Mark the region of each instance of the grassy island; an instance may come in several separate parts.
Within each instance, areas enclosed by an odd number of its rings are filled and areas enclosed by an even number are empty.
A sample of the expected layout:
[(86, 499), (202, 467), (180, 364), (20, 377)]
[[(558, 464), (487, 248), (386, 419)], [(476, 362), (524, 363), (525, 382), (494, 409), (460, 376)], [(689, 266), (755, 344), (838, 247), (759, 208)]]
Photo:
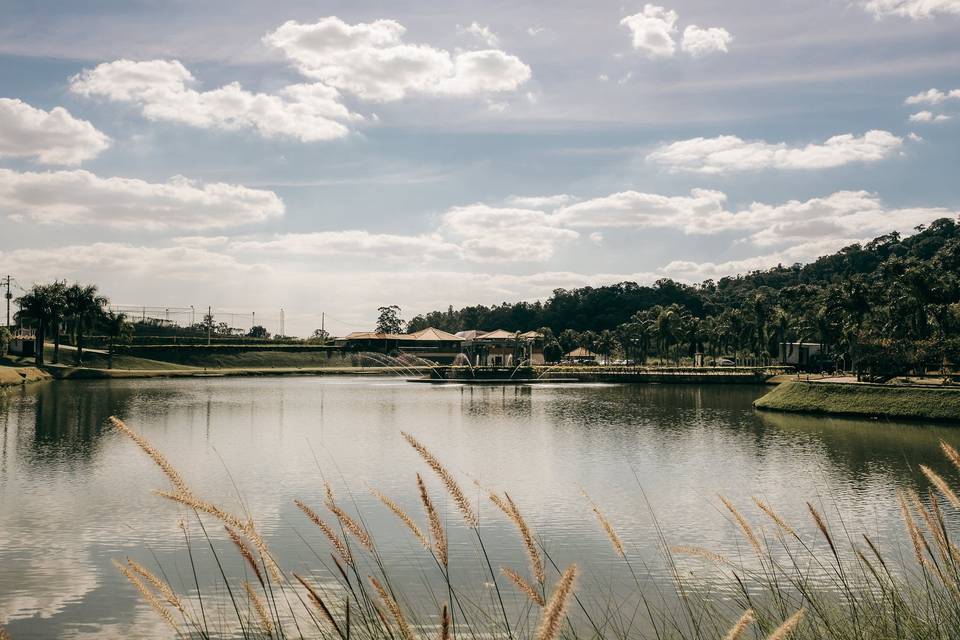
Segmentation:
[(933, 387), (794, 381), (781, 384), (753, 403), (759, 409), (803, 413), (812, 413), (944, 421), (960, 421), (960, 389)]

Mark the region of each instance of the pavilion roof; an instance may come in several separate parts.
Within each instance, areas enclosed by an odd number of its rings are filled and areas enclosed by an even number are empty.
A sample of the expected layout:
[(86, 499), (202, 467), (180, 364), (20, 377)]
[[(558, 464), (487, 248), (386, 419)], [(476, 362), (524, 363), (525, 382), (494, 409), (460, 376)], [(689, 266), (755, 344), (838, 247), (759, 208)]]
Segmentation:
[(353, 332), (344, 337), (345, 340), (413, 340), (417, 339), (408, 334), (398, 334), (371, 332)]
[(500, 329), (498, 329), (493, 331), (486, 333), (481, 336), (477, 336), (476, 340), (493, 340), (514, 339), (519, 336), (517, 332), (510, 332)]
[(595, 358), (599, 355), (583, 347), (578, 347), (565, 355), (565, 357), (572, 358)]
[(417, 340), (432, 341), (462, 341), (466, 339), (464, 338), (433, 327), (429, 327), (419, 331), (407, 335)]

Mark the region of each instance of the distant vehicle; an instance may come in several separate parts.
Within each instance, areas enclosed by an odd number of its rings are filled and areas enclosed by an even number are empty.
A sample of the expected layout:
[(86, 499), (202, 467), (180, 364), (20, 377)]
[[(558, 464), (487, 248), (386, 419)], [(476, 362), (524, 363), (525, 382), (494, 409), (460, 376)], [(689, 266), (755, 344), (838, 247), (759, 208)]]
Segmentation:
[(721, 358), (716, 361), (716, 366), (735, 366), (736, 363), (734, 361), (727, 358)]

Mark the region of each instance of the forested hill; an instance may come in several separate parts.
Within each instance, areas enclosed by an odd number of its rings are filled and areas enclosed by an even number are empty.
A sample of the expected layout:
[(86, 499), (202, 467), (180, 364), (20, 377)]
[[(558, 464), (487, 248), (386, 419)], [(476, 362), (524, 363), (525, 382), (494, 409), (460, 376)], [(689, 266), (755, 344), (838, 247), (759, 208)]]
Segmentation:
[(656, 331), (679, 349), (734, 349), (759, 354), (776, 352), (776, 341), (811, 340), (852, 352), (857, 344), (924, 343), (960, 336), (960, 226), (952, 219), (942, 218), (906, 238), (892, 232), (862, 245), (855, 244), (808, 264), (783, 266), (689, 286), (664, 278), (649, 286), (626, 282), (609, 286), (557, 289), (546, 302), (521, 302), (436, 311), (411, 319), (409, 332), (432, 326), (452, 332), (469, 329), (522, 331), (546, 327), (558, 338), (566, 331), (570, 343), (573, 332), (595, 334), (584, 342), (593, 344), (606, 331), (606, 340), (624, 344), (655, 323), (671, 325)]

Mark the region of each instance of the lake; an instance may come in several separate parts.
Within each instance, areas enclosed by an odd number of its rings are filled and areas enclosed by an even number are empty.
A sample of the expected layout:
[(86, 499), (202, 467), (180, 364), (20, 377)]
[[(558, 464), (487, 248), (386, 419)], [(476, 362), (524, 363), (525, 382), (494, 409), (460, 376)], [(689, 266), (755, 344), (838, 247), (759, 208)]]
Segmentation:
[[(234, 510), (249, 509), (284, 569), (310, 572), (323, 581), (322, 558), (330, 558), (323, 538), (292, 502), (298, 497), (321, 511), (327, 479), (343, 503), (362, 514), (396, 583), (409, 584), (411, 592), (430, 589), (432, 560), (370, 492), (371, 486), (392, 497), (424, 527), (414, 474), (423, 474), (447, 519), (456, 580), (485, 589), (484, 567), (456, 558), (475, 555), (475, 540), (427, 467), (399, 434), (410, 431), (438, 455), (480, 507), (482, 533), (493, 564), (525, 569), (523, 550), (514, 529), (486, 498), (485, 490), (507, 490), (560, 567), (576, 560), (584, 574), (579, 589), (630, 590), (632, 584), (581, 493), (585, 491), (610, 519), (639, 567), (645, 590), (671, 581), (657, 548), (658, 524), (670, 544), (701, 546), (730, 557), (744, 554), (744, 542), (717, 497), (721, 493), (762, 524), (750, 497), (764, 498), (801, 532), (815, 532), (804, 503), (820, 504), (831, 523), (873, 535), (887, 548), (906, 548), (895, 495), (897, 487), (927, 487), (915, 465), (923, 462), (948, 475), (937, 444), (940, 438), (960, 447), (960, 431), (932, 426), (761, 413), (750, 406), (766, 389), (752, 386), (589, 385), (471, 386), (412, 384), (393, 378), (269, 377), (54, 382), (0, 393), (0, 621), (14, 638), (167, 637), (169, 633), (110, 562), (130, 556), (153, 568), (161, 566), (175, 587), (188, 593), (193, 581), (178, 520), (196, 518), (151, 491), (169, 488), (165, 478), (132, 442), (106, 425), (107, 416), (118, 415), (163, 451), (200, 496)], [(691, 558), (691, 583), (710, 590), (721, 577)], [(201, 583), (218, 577), (200, 541), (196, 549)], [(505, 580), (499, 584), (510, 606), (522, 606), (522, 600)], [(226, 549), (221, 527), (204, 519), (219, 548)], [(242, 572), (243, 566), (232, 557), (225, 570)]]

